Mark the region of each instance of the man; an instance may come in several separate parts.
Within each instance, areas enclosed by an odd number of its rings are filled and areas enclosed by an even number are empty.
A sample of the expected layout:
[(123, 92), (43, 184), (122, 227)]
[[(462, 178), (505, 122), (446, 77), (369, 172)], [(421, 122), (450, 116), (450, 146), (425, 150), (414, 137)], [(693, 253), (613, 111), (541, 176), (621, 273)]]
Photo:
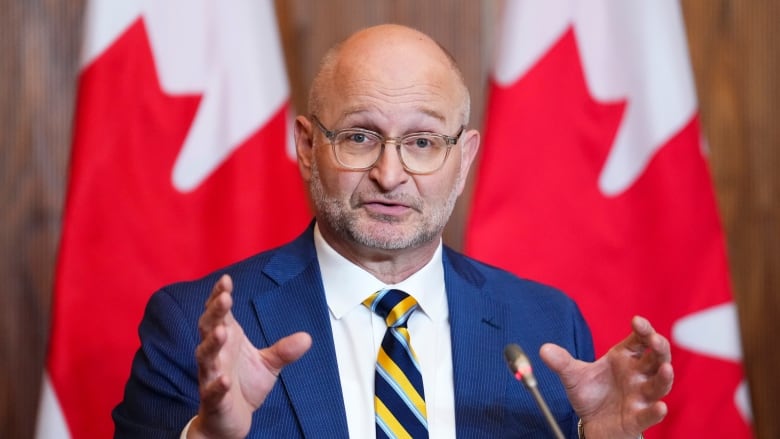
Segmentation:
[(568, 437), (635, 438), (666, 415), (666, 406), (660, 399), (669, 392), (673, 378), (668, 341), (639, 316), (633, 320), (631, 334), (595, 363), (589, 331), (575, 305), (560, 292), (474, 261), (441, 245), (443, 231), (479, 147), (479, 132), (467, 128), (470, 98), (455, 62), (427, 35), (399, 25), (381, 25), (357, 33), (327, 53), (311, 89), (308, 116), (295, 119), (295, 136), (299, 167), (315, 207), (315, 222), (296, 241), (236, 264), (200, 280), (167, 287), (153, 295), (139, 330), (143, 344), (136, 356), (124, 400), (114, 411), (117, 437), (356, 437), (390, 436), (386, 410), (374, 395), (376, 361), (387, 329), (383, 318), (370, 311), (372, 293), (390, 288), (409, 292), (416, 303), (406, 326), (424, 388), (417, 420), (431, 437), (545, 437), (550, 431), (534, 402), (508, 372), (501, 353), (509, 342), (525, 346), (556, 421)]

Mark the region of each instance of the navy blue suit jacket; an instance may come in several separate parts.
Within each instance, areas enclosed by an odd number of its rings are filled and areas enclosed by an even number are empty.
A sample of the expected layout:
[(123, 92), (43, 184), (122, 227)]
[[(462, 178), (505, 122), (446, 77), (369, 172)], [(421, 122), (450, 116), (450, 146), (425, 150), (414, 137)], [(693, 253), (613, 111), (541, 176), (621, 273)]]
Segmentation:
[[(313, 240), (312, 226), (299, 237), (287, 245), (256, 255), (196, 281), (171, 285), (153, 294), (138, 330), (142, 344), (134, 359), (124, 398), (113, 412), (117, 438), (177, 438), (186, 423), (197, 413), (199, 396), (194, 352), (200, 338), (196, 324), (215, 281), (224, 273), (231, 274), (234, 284), (233, 314), (255, 346), (263, 348), (296, 331), (306, 331), (314, 338), (312, 348), (298, 361), (286, 367), (262, 407), (255, 412), (249, 438), (344, 438), (349, 437), (330, 322)], [(478, 262), (445, 247), (443, 261), (451, 328), (457, 437), (462, 438), (537, 438), (552, 437), (532, 397), (509, 373), (501, 352), (507, 343), (519, 343), (531, 359), (541, 390), (565, 434), (576, 439), (576, 418), (559, 380), (538, 358), (538, 349), (545, 341), (563, 346), (576, 357), (591, 361), (594, 353), (590, 333), (576, 305), (561, 292)]]

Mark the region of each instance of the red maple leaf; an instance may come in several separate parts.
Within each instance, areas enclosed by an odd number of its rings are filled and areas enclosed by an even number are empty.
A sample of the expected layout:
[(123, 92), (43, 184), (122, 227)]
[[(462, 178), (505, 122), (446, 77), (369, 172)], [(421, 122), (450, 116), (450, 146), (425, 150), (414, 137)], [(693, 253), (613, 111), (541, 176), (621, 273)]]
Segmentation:
[(120, 401), (134, 351), (139, 347), (136, 332), (146, 301), (152, 292), (168, 282), (201, 276), (211, 270), (290, 239), (303, 229), (310, 218), (297, 168), (285, 153), (286, 107), (280, 108), (271, 121), (243, 144), (203, 184), (190, 193), (181, 193), (172, 186), (172, 169), (199, 105), (200, 96), (169, 96), (161, 90), (144, 23), (139, 19), (107, 50), (81, 74), (69, 190), (56, 280), (52, 335), (48, 370), (73, 437), (110, 437), (113, 430), (109, 411)]
[[(466, 244), (467, 253), (517, 274), (559, 287), (577, 301), (593, 331), (598, 355), (628, 334), (630, 318), (636, 314), (647, 316), (660, 332), (670, 337), (672, 325), (681, 317), (731, 300), (725, 249), (709, 173), (700, 149), (698, 118), (694, 118), (659, 150), (640, 177), (622, 194), (607, 197), (598, 189), (598, 180), (628, 102), (598, 103), (589, 95), (573, 30), (569, 30), (529, 72), (507, 88), (492, 84), (485, 138)], [(696, 354), (673, 345), (676, 385), (667, 400), (671, 412), (665, 422), (649, 431), (659, 437), (703, 437), (712, 434), (715, 424), (719, 437), (749, 437), (749, 429), (739, 416), (732, 399), (742, 376), (739, 364)]]

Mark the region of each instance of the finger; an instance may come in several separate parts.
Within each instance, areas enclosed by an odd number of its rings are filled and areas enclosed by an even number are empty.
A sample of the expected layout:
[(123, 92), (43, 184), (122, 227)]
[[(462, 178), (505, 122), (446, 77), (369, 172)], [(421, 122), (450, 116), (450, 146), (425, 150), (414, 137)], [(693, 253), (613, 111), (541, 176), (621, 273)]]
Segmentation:
[(232, 283), (226, 274), (215, 285), (212, 294), (207, 301), (204, 312), (199, 319), (199, 330), (202, 338), (206, 338), (211, 330), (218, 325), (223, 325), (227, 323), (232, 305)]
[(204, 308), (208, 309), (211, 304), (222, 294), (226, 292), (229, 294), (232, 294), (233, 287), (232, 278), (227, 274), (223, 274), (217, 281), (212, 288), (212, 290), (204, 305)]
[(674, 379), (674, 372), (671, 363), (663, 363), (658, 369), (657, 373), (648, 380), (643, 386), (642, 390), (645, 397), (649, 400), (658, 400), (666, 396), (671, 390)]
[(640, 430), (645, 430), (654, 425), (662, 421), (668, 412), (668, 406), (662, 401), (657, 401), (645, 409), (638, 412), (635, 418)]
[(200, 381), (209, 381), (221, 374), (220, 368), (219, 355), (220, 351), (227, 340), (227, 330), (223, 324), (215, 327), (210, 331), (205, 334), (201, 342), (196, 349), (195, 355), (198, 367)]
[(631, 321), (632, 331), (630, 335), (623, 341), (623, 346), (637, 356), (645, 352), (649, 346), (649, 339), (655, 332), (649, 321), (643, 317), (639, 316), (634, 316)]
[(297, 360), (308, 351), (311, 346), (312, 342), (311, 336), (307, 333), (303, 332), (297, 332), (281, 339), (268, 348), (260, 350), (260, 354), (265, 361), (271, 373), (278, 376), (283, 367)]
[(222, 375), (213, 380), (206, 382), (202, 382), (200, 385), (201, 410), (206, 414), (217, 410), (228, 391), (231, 383), (229, 377)]
[(671, 365), (671, 353), (669, 344), (667, 340), (659, 334), (655, 334), (649, 343), (650, 345), (642, 355), (640, 361), (639, 370), (643, 373), (651, 377), (657, 375), (661, 367), (665, 365)]
[(227, 317), (232, 306), (232, 280), (228, 275), (224, 275), (215, 283), (210, 297), (206, 302), (206, 307), (198, 322), (199, 331), (201, 336), (201, 342), (196, 349), (195, 353), (199, 371), (199, 379), (205, 382), (209, 382), (221, 374), (218, 355), (227, 341), (228, 325)]
[(650, 375), (656, 374), (661, 366), (671, 362), (671, 347), (667, 338), (655, 331), (649, 321), (641, 317), (637, 316), (632, 320), (633, 334), (627, 339), (630, 340), (626, 345), (627, 349), (635, 356), (640, 358), (640, 370), (644, 373)]
[(631, 324), (634, 331), (636, 333), (641, 337), (646, 337), (650, 335), (656, 331), (654, 329), (648, 320), (641, 316), (637, 315), (632, 318)]
[(201, 379), (209, 379), (213, 376), (219, 374), (219, 354), (227, 342), (228, 338), (228, 327), (229, 323), (225, 317), (230, 310), (231, 298), (224, 293), (218, 299), (213, 302), (200, 318), (199, 325), (199, 331), (201, 335), (201, 342), (196, 349), (195, 355), (199, 368)]
[(658, 333), (653, 333), (649, 338), (648, 343), (648, 347), (655, 355), (658, 359), (658, 361), (663, 363), (667, 363), (671, 362), (671, 347), (670, 343), (668, 339), (662, 335)]
[(640, 316), (636, 316), (631, 320), (632, 332), (623, 343), (624, 347), (639, 357), (648, 350), (650, 350), (659, 357), (659, 362), (666, 362), (670, 361), (671, 355), (670, 347), (667, 339), (655, 331), (655, 330), (648, 320)]

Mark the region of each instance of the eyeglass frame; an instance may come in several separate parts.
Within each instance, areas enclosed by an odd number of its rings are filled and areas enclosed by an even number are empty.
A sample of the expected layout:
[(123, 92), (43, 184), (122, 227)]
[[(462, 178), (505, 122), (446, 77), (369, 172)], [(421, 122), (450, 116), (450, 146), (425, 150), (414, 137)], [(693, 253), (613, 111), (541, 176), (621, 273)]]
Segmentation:
[[(457, 144), (465, 129), (465, 125), (461, 125), (460, 129), (454, 136), (450, 136), (440, 133), (424, 131), (409, 133), (399, 137), (387, 137), (375, 131), (356, 127), (345, 128), (336, 130), (328, 130), (315, 114), (309, 116), (315, 124), (329, 141), (336, 161), (343, 167), (352, 171), (366, 171), (375, 167), (384, 153), (384, 148), (387, 143), (394, 143), (399, 160), (406, 171), (411, 174), (420, 175), (425, 175), (434, 173), (441, 169), (445, 164), (453, 146)], [(405, 138), (420, 135), (431, 135), (445, 140), (445, 154), (440, 164), (435, 168), (429, 171), (421, 172), (412, 169), (405, 163), (401, 150)], [(340, 160), (336, 150), (335, 138), (341, 133), (346, 131), (352, 131), (371, 135), (377, 137), (380, 141), (380, 145), (379, 152), (375, 160), (369, 165), (362, 167), (355, 167), (347, 165)]]

